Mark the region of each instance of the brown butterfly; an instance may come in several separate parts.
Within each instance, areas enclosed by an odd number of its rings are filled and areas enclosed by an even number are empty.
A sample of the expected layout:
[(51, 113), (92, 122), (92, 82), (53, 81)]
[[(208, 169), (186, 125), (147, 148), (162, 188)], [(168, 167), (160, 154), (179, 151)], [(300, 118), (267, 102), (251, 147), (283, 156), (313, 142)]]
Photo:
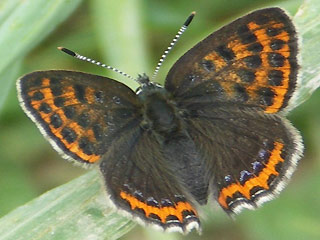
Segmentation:
[[(187, 52), (174, 64), (167, 76), (164, 87), (150, 81), (148, 76), (142, 75), (135, 80), (141, 84), (136, 93), (120, 82), (104, 77), (78, 72), (61, 70), (33, 72), (18, 80), (17, 85), (20, 103), (26, 113), (36, 124), (55, 149), (67, 159), (85, 164), (99, 164), (107, 192), (115, 206), (145, 223), (170, 231), (187, 232), (194, 228), (200, 230), (200, 222), (196, 206), (206, 204), (209, 197), (213, 197), (228, 214), (238, 213), (244, 208), (254, 209), (277, 195), (284, 187), (290, 178), (303, 151), (302, 139), (299, 133), (283, 115), (296, 88), (298, 67), (297, 58), (297, 35), (293, 23), (284, 11), (278, 8), (266, 8), (251, 13), (236, 20), (210, 35)], [(67, 49), (60, 48), (72, 56), (104, 66)], [(183, 26), (181, 32), (189, 25), (193, 17), (193, 12)]]

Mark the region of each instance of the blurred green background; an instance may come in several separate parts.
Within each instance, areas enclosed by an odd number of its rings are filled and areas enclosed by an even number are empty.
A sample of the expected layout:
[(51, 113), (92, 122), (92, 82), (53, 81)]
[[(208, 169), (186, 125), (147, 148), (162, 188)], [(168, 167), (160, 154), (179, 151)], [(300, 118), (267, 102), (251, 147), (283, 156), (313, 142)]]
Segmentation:
[[(253, 0), (163, 0), (159, 1), (137, 0), (109, 1), (93, 0), (83, 2), (60, 24), (38, 44), (26, 46), (24, 52), (29, 54), (17, 59), (10, 66), (22, 61), (11, 73), (11, 77), (6, 79), (0, 76), (0, 84), (10, 80), (11, 87), (2, 94), (6, 100), (0, 103), (0, 217), (5, 215), (18, 206), (24, 204), (49, 190), (83, 174), (84, 170), (65, 161), (55, 152), (32, 123), (24, 114), (18, 104), (14, 82), (19, 76), (37, 70), (60, 69), (70, 69), (104, 75), (125, 81), (129, 81), (109, 71), (72, 58), (56, 50), (56, 46), (65, 46), (86, 56), (100, 60), (124, 71), (133, 76), (144, 72), (151, 75), (159, 58), (191, 11), (197, 11), (194, 21), (169, 56), (159, 74), (159, 82), (163, 81), (168, 70), (175, 60), (196, 43), (214, 30), (234, 19), (254, 9), (269, 6), (282, 6), (294, 15), (303, 0), (277, 1)], [(138, 226), (121, 239), (221, 239), (225, 240), (238, 239), (320, 239), (320, 110), (320, 96), (319, 91), (290, 114), (289, 118), (302, 133), (305, 144), (305, 157), (301, 160), (298, 169), (289, 185), (279, 198), (266, 204), (262, 208), (255, 211), (244, 211), (234, 220), (230, 219), (216, 206), (203, 208), (207, 218), (202, 219), (204, 234), (200, 237), (193, 232), (185, 238), (178, 234), (163, 234)], [(4, 23), (7, 18), (1, 19), (0, 13), (0, 23)], [(6, 6), (0, 4), (0, 10)], [(127, 83), (133, 87), (135, 83)]]

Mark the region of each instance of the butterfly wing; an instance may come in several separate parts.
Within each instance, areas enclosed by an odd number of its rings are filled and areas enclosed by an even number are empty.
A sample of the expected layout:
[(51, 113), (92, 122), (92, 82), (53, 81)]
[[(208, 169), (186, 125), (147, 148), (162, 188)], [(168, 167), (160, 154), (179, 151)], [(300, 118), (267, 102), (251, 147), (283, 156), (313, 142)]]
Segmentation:
[(300, 134), (287, 120), (275, 113), (285, 109), (295, 89), (298, 69), (297, 60), (297, 41), (295, 29), (291, 21), (284, 11), (278, 8), (270, 8), (256, 11), (229, 24), (209, 36), (190, 50), (178, 60), (168, 74), (165, 85), (166, 89), (171, 93), (178, 106), (184, 114), (185, 125), (190, 136), (201, 154), (212, 191), (215, 198), (227, 213), (237, 213), (243, 208), (253, 208), (270, 199), (280, 192), (293, 172), (298, 161), (302, 154), (302, 142)]
[(210, 35), (182, 56), (174, 65), (167, 76), (165, 85), (166, 89), (172, 93), (177, 100), (186, 104), (198, 102), (232, 102), (259, 107), (267, 113), (275, 113), (285, 108), (295, 89), (298, 69), (297, 62), (297, 40), (295, 28), (286, 13), (278, 8), (268, 8), (253, 12), (227, 25)]
[(100, 169), (104, 178), (106, 187), (111, 199), (115, 206), (146, 223), (168, 231), (188, 232), (194, 228), (199, 229), (200, 223), (195, 209), (189, 199), (184, 193), (172, 170), (169, 166), (164, 150), (163, 145), (159, 143), (154, 134), (150, 131), (146, 131), (138, 128), (128, 130), (127, 135), (119, 138), (106, 154), (105, 158), (100, 164)]
[(194, 142), (201, 153), (205, 163), (205, 169), (207, 169), (207, 175), (211, 176), (210, 186), (215, 198), (219, 203), (223, 209), (229, 213), (236, 213), (240, 212), (242, 208), (254, 208), (260, 205), (264, 202), (270, 200), (282, 190), (290, 178), (295, 169), (297, 162), (301, 158), (303, 149), (302, 140), (298, 131), (285, 119), (277, 115), (268, 115), (263, 113), (259, 113), (248, 108), (239, 109), (237, 106), (221, 106), (213, 108), (209, 106), (202, 106), (199, 111), (194, 111), (188, 122), (188, 131)]
[(90, 164), (100, 160), (100, 169), (104, 179), (107, 190), (113, 203), (120, 209), (150, 224), (172, 231), (187, 232), (194, 228), (199, 229), (200, 223), (195, 209), (184, 193), (183, 189), (168, 166), (168, 156), (162, 145), (158, 141), (152, 132), (143, 130), (140, 126), (142, 115), (141, 103), (136, 94), (127, 86), (108, 78), (83, 73), (67, 71), (45, 71), (31, 73), (21, 78), (17, 84), (20, 102), (28, 116), (35, 122), (41, 131), (49, 140), (53, 147), (65, 157), (78, 162)]
[(127, 129), (137, 127), (141, 119), (139, 99), (133, 91), (123, 84), (108, 78), (84, 73), (58, 70), (59, 71), (52, 71), (34, 72), (26, 75), (17, 81), (17, 86), (20, 103), (26, 113), (36, 124), (41, 131), (47, 138), (56, 150), (66, 158), (78, 162), (90, 164), (99, 161), (106, 152), (112, 142), (124, 134)]

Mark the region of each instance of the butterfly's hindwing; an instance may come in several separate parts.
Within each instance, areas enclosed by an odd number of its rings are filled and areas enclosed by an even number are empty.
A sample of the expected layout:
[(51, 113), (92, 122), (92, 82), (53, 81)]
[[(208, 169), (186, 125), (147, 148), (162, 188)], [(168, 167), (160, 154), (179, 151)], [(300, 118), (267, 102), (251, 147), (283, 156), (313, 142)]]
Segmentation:
[(295, 168), (298, 161), (301, 157), (303, 149), (301, 137), (297, 130), (285, 119), (279, 116), (258, 113), (252, 109), (248, 108), (242, 108), (241, 110), (236, 106), (228, 106), (227, 110), (224, 106), (212, 108), (207, 106), (194, 111), (192, 116), (189, 119), (188, 129), (190, 134), (202, 155), (205, 162), (205, 168), (211, 176), (211, 180), (210, 184), (214, 193), (214, 196), (225, 211), (232, 213), (236, 213), (240, 212), (242, 208), (253, 208), (271, 199), (281, 191), (288, 181)]
[(147, 223), (161, 228), (170, 231), (188, 232), (193, 228), (199, 229), (200, 225), (197, 213), (192, 203), (186, 196), (180, 184), (177, 180), (174, 172), (169, 167), (165, 158), (162, 147), (152, 133), (138, 128), (128, 130), (126, 136), (118, 139), (105, 156), (100, 165), (100, 169), (104, 178), (106, 187), (113, 203), (119, 208), (124, 210), (135, 217)]

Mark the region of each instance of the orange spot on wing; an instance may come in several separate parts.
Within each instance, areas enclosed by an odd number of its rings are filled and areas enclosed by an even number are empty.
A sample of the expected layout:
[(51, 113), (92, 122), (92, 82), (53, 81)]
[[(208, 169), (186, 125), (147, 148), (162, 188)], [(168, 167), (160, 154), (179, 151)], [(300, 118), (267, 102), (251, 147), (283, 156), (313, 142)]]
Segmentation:
[(216, 52), (212, 52), (210, 53), (204, 57), (204, 60), (211, 61), (214, 63), (216, 70), (216, 71), (220, 71), (221, 69), (227, 65), (223, 58), (218, 54)]
[[(285, 63), (283, 67), (274, 68), (282, 71), (283, 75), (282, 85), (278, 87), (272, 87), (272, 88), (275, 93), (275, 95), (274, 100), (272, 105), (267, 107), (265, 110), (266, 113), (275, 113), (279, 111), (279, 110), (282, 106), (284, 102), (284, 100), (289, 88), (290, 74), (291, 71), (289, 62), (287, 61), (289, 60), (285, 60)], [(284, 69), (284, 68), (288, 68), (289, 69)]]
[(42, 87), (49, 87), (50, 85), (50, 79), (48, 78), (43, 78), (42, 81)]
[(95, 90), (93, 88), (89, 87), (88, 86), (85, 90), (85, 95), (87, 100), (89, 104), (95, 103), (95, 95), (94, 97)]
[[(259, 25), (253, 22), (248, 23), (248, 28), (253, 31), (257, 38), (257, 40), (263, 47), (263, 51), (260, 55), (262, 61), (262, 65), (260, 69), (256, 73), (256, 81), (252, 85), (248, 87), (248, 93), (253, 92), (257, 89), (262, 86), (267, 86), (271, 88), (274, 92), (275, 96), (273, 100), (273, 104), (265, 108), (265, 113), (276, 113), (283, 106), (285, 97), (288, 91), (289, 86), (291, 67), (287, 57), (290, 57), (290, 49), (287, 43), (290, 39), (289, 33), (284, 30), (279, 34), (274, 37), (269, 37), (266, 33), (266, 28), (259, 28)], [(268, 86), (267, 77), (267, 72), (274, 69), (274, 70), (281, 70), (283, 74), (282, 85), (278, 86)], [(276, 67), (272, 68), (269, 63), (268, 58), (268, 54), (272, 52), (279, 53), (286, 58), (282, 67)], [(286, 44), (282, 48), (278, 50), (272, 50), (270, 46), (271, 41), (275, 39), (279, 39), (283, 40)], [(283, 23), (268, 23), (274, 28), (282, 28), (284, 27)]]
[(67, 100), (65, 102), (65, 106), (74, 105), (80, 104), (77, 98), (76, 97), (74, 89), (72, 86), (66, 86), (64, 90), (64, 94), (60, 96), (63, 97)]
[(85, 136), (87, 136), (89, 140), (89, 141), (93, 142), (97, 141), (96, 140), (93, 130), (91, 128), (86, 131)]
[[(85, 132), (76, 122), (67, 119), (62, 109), (55, 106), (54, 101), (54, 97), (51, 91), (50, 86), (50, 81), (47, 77), (42, 80), (42, 89), (39, 91), (44, 95), (44, 99), (40, 101), (32, 101), (31, 103), (34, 109), (38, 110), (42, 102), (44, 102), (49, 105), (52, 110), (51, 112), (47, 114), (39, 111), (40, 116), (48, 125), (52, 134), (60, 140), (69, 151), (75, 154), (80, 158), (85, 161), (92, 163), (96, 162), (100, 160), (100, 156), (95, 154), (89, 155), (85, 154), (79, 146), (77, 141), (72, 143), (68, 143), (61, 134), (61, 130), (66, 126), (70, 127), (78, 136), (88, 135), (89, 140), (93, 140), (94, 138), (93, 130)], [(71, 105), (79, 103), (75, 97), (74, 90), (71, 86), (65, 88), (64, 94), (60, 96), (68, 100), (64, 103), (67, 105)], [(61, 127), (57, 128), (57, 129), (52, 126), (50, 122), (50, 116), (54, 113), (58, 114), (61, 119), (63, 123)]]
[(231, 49), (234, 53), (237, 60), (244, 58), (248, 56), (251, 56), (252, 54), (251, 52), (247, 50), (247, 46), (246, 44), (242, 44), (239, 40), (234, 40), (229, 43), (228, 43), (227, 47)]
[(187, 202), (180, 202), (176, 203), (174, 207), (156, 207), (148, 205), (145, 203), (140, 201), (136, 198), (122, 191), (120, 193), (120, 197), (125, 200), (130, 204), (132, 210), (139, 208), (144, 210), (146, 217), (149, 217), (150, 214), (154, 214), (158, 216), (160, 219), (162, 223), (166, 223), (166, 219), (169, 215), (173, 215), (177, 217), (182, 224), (183, 222), (183, 217), (182, 212), (186, 210), (187, 211), (193, 211), (196, 215), (197, 213), (193, 207)]
[(271, 22), (271, 26), (274, 28), (283, 28), (284, 26), (284, 24), (282, 23)]
[(271, 153), (268, 163), (264, 167), (262, 171), (256, 176), (246, 181), (243, 185), (239, 183), (234, 183), (222, 189), (219, 196), (218, 201), (222, 207), (227, 209), (228, 205), (226, 201), (228, 197), (232, 198), (233, 195), (237, 192), (241, 193), (246, 199), (251, 199), (250, 190), (254, 187), (261, 187), (266, 190), (269, 190), (268, 181), (269, 177), (272, 175), (278, 176), (279, 174), (276, 169), (276, 165), (280, 162), (284, 162), (284, 160), (280, 155), (284, 145), (278, 142), (275, 142), (275, 146)]

